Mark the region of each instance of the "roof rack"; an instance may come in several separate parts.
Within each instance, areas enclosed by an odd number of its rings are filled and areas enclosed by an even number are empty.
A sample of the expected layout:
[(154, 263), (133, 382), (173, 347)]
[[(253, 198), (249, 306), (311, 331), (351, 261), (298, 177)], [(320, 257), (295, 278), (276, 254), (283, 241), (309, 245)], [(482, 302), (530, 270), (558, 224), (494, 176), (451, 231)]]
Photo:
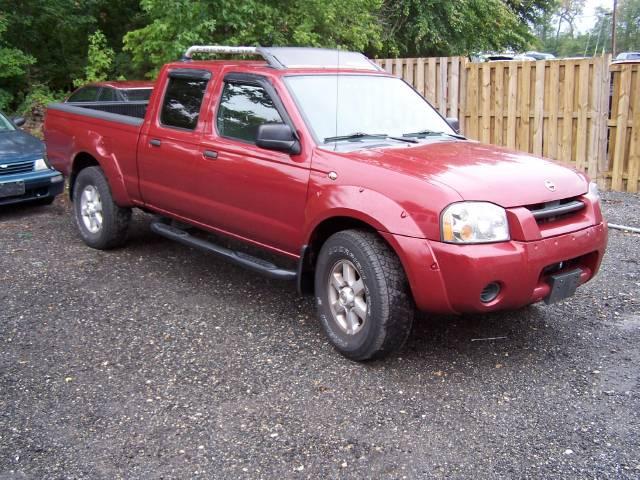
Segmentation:
[(310, 68), (355, 69), (381, 71), (382, 68), (360, 53), (356, 52), (316, 48), (292, 47), (255, 47), (243, 46), (198, 45), (189, 47), (183, 56), (181, 61), (191, 61), (193, 54), (200, 53), (240, 55), (254, 55), (263, 57), (269, 66), (276, 69), (301, 68)]

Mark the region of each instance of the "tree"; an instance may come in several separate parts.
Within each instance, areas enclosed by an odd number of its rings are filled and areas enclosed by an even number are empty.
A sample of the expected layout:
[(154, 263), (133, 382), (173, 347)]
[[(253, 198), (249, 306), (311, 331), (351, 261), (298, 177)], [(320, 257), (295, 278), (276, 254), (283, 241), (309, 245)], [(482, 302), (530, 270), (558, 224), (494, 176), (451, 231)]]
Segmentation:
[(562, 0), (559, 10), (557, 14), (558, 22), (556, 40), (560, 35), (563, 24), (567, 25), (569, 29), (569, 33), (572, 38), (574, 34), (576, 17), (577, 18), (583, 13), (585, 0)]
[[(5, 12), (7, 32), (6, 37), (13, 47), (21, 50), (37, 60), (30, 73), (33, 80), (46, 84), (55, 89), (70, 89), (73, 79), (83, 76), (88, 58), (89, 36), (99, 29), (105, 34), (107, 44), (117, 52), (121, 50), (123, 36), (128, 30), (140, 26), (142, 22), (139, 5), (136, 1), (122, 0), (0, 0), (0, 12)], [(118, 63), (124, 66), (128, 64), (128, 60), (123, 60)]]
[(619, 7), (617, 18), (617, 33), (616, 38), (618, 52), (631, 51), (640, 51), (640, 0), (621, 0)]
[(497, 0), (459, 0), (455, 2), (443, 2), (436, 0), (386, 0), (383, 9), (383, 17), (385, 21), (384, 41), (385, 47), (383, 54), (395, 54), (400, 56), (457, 55), (486, 50), (501, 50), (507, 48), (520, 49), (525, 47), (531, 38), (522, 2), (510, 2), (519, 6), (520, 12), (510, 9), (508, 2)]
[(76, 79), (89, 80), (109, 75), (139, 78), (153, 75), (163, 63), (179, 58), (188, 46), (198, 43), (240, 45), (291, 45), (344, 48), (362, 51), (371, 56), (388, 56), (467, 54), (479, 50), (523, 49), (531, 39), (531, 24), (539, 21), (558, 0), (459, 0), (452, 2), (433, 0), (108, 0), (0, 0), (0, 88), (9, 93), (1, 94), (3, 99), (13, 98), (14, 106), (37, 84), (52, 91), (69, 90)]
[(26, 76), (28, 67), (34, 63), (36, 60), (19, 49), (9, 46), (3, 38), (7, 29), (7, 21), (5, 17), (0, 14), (0, 110), (6, 109), (12, 101), (14, 96), (13, 90), (15, 90), (15, 83)]
[(381, 45), (381, 31), (376, 14), (381, 5), (381, 0), (354, 0), (347, 2), (340, 0), (247, 0), (243, 1), (219, 0), (206, 1), (188, 0), (141, 0), (141, 6), (148, 19), (147, 25), (126, 34), (124, 38), (124, 50), (130, 53), (134, 64), (152, 76), (163, 63), (179, 58), (190, 45), (201, 43), (239, 45), (297, 45), (335, 47), (339, 46), (363, 50), (378, 50)]
[(91, 82), (103, 81), (107, 79), (112, 70), (113, 64), (113, 60), (115, 55), (114, 50), (108, 47), (105, 35), (99, 30), (89, 36), (88, 59), (84, 78), (75, 79), (73, 83), (75, 87)]
[[(552, 38), (544, 33), (549, 31), (539, 25), (536, 29), (537, 46), (554, 53), (559, 56), (598, 55), (604, 52), (611, 53), (612, 9), (597, 7), (595, 11), (595, 19), (593, 27), (586, 33), (576, 35), (567, 23), (567, 30), (562, 32), (556, 37)], [(640, 50), (640, 0), (621, 0), (618, 6), (617, 25), (617, 48), (619, 52)], [(555, 25), (554, 29), (558, 28), (556, 22), (569, 21), (560, 19), (559, 11), (549, 13), (547, 25)]]

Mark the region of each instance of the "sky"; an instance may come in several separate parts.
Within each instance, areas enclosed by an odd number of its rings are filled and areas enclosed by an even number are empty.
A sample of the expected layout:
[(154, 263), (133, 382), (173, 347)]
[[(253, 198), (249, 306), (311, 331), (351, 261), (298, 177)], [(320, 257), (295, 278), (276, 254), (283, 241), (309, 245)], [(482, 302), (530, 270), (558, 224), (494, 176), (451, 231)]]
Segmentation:
[(613, 0), (586, 0), (584, 9), (583, 14), (577, 23), (578, 30), (581, 32), (585, 32), (591, 29), (594, 24), (596, 19), (595, 14), (596, 7), (600, 6), (605, 7), (612, 9), (613, 4)]

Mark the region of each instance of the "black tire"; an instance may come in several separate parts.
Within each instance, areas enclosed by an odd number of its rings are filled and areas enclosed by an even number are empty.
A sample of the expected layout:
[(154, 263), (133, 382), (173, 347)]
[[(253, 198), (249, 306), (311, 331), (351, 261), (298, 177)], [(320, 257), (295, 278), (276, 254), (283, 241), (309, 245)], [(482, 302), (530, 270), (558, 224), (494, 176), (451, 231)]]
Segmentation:
[[(404, 270), (398, 258), (380, 236), (375, 233), (361, 230), (345, 230), (332, 235), (321, 248), (315, 269), (315, 293), (318, 317), (327, 336), (336, 349), (343, 355), (352, 360), (361, 361), (384, 357), (401, 348), (406, 341), (411, 331), (415, 310)], [(330, 288), (329, 281), (333, 276), (334, 267), (339, 270), (345, 261), (355, 267), (356, 273), (364, 283), (364, 298), (366, 302), (366, 315), (354, 333), (349, 333), (341, 327), (330, 305)]]
[[(81, 236), (86, 244), (93, 248), (103, 250), (115, 248), (124, 244), (127, 238), (129, 224), (131, 217), (131, 209), (118, 206), (113, 200), (110, 188), (101, 167), (89, 167), (82, 170), (77, 176), (75, 180), (73, 192), (74, 217)], [(95, 232), (90, 231), (82, 218), (81, 207), (81, 199), (84, 192), (88, 187), (93, 187), (99, 195), (102, 211), (102, 224)]]

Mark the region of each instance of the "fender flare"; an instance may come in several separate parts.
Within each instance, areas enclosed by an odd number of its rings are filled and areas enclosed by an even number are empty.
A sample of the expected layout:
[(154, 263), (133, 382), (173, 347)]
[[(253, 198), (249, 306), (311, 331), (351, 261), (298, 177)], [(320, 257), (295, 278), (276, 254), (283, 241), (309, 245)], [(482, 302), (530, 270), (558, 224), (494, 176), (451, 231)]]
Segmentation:
[(418, 224), (402, 206), (388, 197), (376, 191), (353, 185), (337, 185), (325, 189), (309, 196), (307, 210), (307, 220), (303, 235), (306, 245), (310, 243), (315, 232), (322, 223), (332, 218), (341, 217), (351, 218), (367, 224), (378, 231), (418, 238), (426, 238)]

